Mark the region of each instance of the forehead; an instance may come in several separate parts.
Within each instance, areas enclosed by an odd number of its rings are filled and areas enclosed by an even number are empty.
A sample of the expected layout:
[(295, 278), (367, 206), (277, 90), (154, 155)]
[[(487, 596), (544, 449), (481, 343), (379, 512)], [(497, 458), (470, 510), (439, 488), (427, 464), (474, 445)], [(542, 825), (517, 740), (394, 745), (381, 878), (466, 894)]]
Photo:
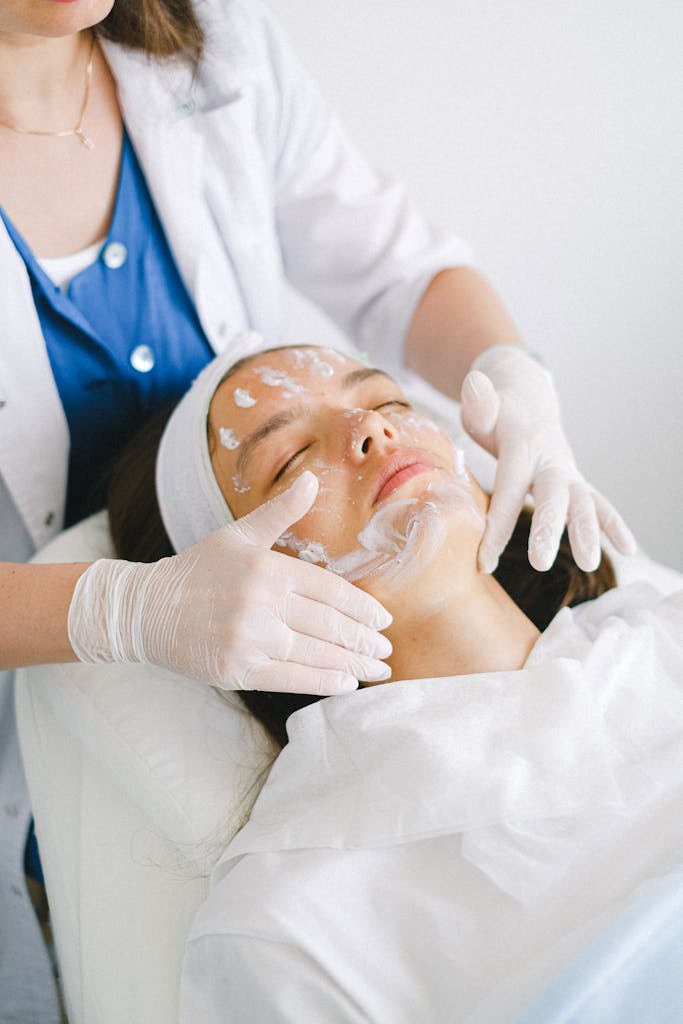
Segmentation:
[(261, 385), (265, 388), (280, 390), (286, 387), (288, 383), (296, 384), (299, 389), (326, 390), (326, 386), (338, 384), (348, 374), (362, 365), (355, 360), (329, 348), (301, 346), (301, 347), (283, 348), (255, 356), (228, 379), (247, 381), (254, 386)]
[(281, 348), (255, 356), (225, 379), (219, 386), (214, 397), (213, 407), (238, 413), (262, 411), (264, 406), (269, 407), (295, 401), (304, 402), (308, 399), (337, 394), (348, 384), (350, 374), (371, 372), (358, 361), (329, 348), (315, 347)]

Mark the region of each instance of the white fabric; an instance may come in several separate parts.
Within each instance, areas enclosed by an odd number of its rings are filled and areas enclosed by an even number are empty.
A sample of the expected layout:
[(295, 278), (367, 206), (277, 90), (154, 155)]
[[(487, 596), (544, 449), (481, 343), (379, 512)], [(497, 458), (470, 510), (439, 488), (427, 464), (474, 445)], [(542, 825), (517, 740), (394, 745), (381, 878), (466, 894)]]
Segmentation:
[(245, 827), (227, 848), (214, 873), (210, 895), (198, 914), (188, 941), (181, 994), (181, 1022), (324, 1021), (328, 1024), (358, 1022), (473, 1021), (510, 1023), (557, 970), (621, 909), (641, 883), (674, 865), (683, 845), (683, 591), (666, 599), (651, 587), (635, 585), (559, 615), (538, 642), (523, 671), (396, 683), (328, 700), (295, 713), (288, 725), (290, 742), (276, 762)]
[[(228, 841), (245, 818), (274, 752), (272, 742), (233, 694), (224, 699), (205, 685), (146, 666), (68, 664), (20, 670), (17, 681), (17, 710), (23, 754), (50, 903), (52, 924), (70, 1024), (117, 1024), (122, 1021), (164, 1024), (177, 1019), (178, 982), (185, 940), (193, 915), (208, 890), (208, 874)], [(112, 555), (106, 513), (100, 513), (59, 536), (39, 555), (42, 561), (75, 561)], [(16, 1005), (8, 1002), (13, 980), (8, 974), (0, 1009), (16, 1013), (7, 1020), (60, 1021), (55, 1000), (53, 1016), (46, 1014), (39, 984)], [(15, 922), (15, 937), (34, 920)]]
[[(190, 69), (176, 62), (158, 62), (103, 40), (102, 46), (117, 83), (122, 114), (176, 261), (213, 349), (220, 352), (238, 331), (254, 327), (273, 345), (281, 341), (283, 277), (324, 309), (365, 350), (383, 363), (400, 363), (402, 341), (416, 305), (429, 280), (444, 267), (471, 263), (471, 252), (463, 242), (427, 224), (410, 205), (403, 187), (384, 179), (369, 168), (326, 105), (314, 83), (299, 64), (267, 10), (258, 0), (206, 0), (198, 9), (207, 31), (207, 54), (195, 82)], [(51, 372), (24, 264), (0, 222), (0, 307), (3, 311), (3, 344), (0, 348), (0, 413), (0, 470), (38, 548), (59, 530), (63, 514), (69, 433)]]
[[(207, 52), (196, 79), (180, 62), (156, 60), (103, 40), (101, 45), (116, 82), (122, 114), (172, 251), (210, 344), (219, 352), (236, 332), (253, 326), (274, 345), (281, 337), (283, 276), (324, 309), (363, 347), (383, 362), (399, 362), (402, 340), (419, 298), (431, 278), (444, 267), (471, 263), (467, 245), (421, 220), (402, 188), (372, 172), (343, 131), (259, 0), (204, 0), (196, 6), (206, 28)], [(63, 521), (69, 446), (68, 426), (53, 379), (25, 265), (0, 221), (0, 308), (3, 314), (0, 365), (0, 547), (8, 560), (24, 560), (59, 532)], [(40, 988), (44, 951), (35, 943), (32, 955), (17, 939), (16, 914), (30, 915), (20, 862), (27, 812), (24, 796), (17, 816), (2, 821), (0, 865), (13, 864), (1, 878), (0, 963), (13, 984), (34, 992)], [(12, 735), (10, 674), (1, 674), (3, 695), (1, 735)], [(13, 743), (5, 744), (2, 769), (14, 794), (20, 792), (11, 780), (21, 775)]]
[[(45, 1024), (60, 1024), (58, 1001), (50, 963), (29, 898), (24, 873), (24, 851), (30, 815), (30, 806), (15, 724), (14, 703), (15, 680), (13, 671), (2, 671), (0, 675), (0, 994), (0, 1022), (9, 1024), (19, 1020), (32, 1020)], [(33, 549), (31, 538), (15, 507), (4, 481), (0, 475), (0, 561), (24, 561), (31, 557)]]
[(228, 369), (238, 360), (268, 346), (257, 332), (243, 332), (231, 341), (227, 349), (204, 368), (175, 408), (162, 437), (156, 463), (156, 490), (164, 526), (176, 552), (183, 551), (234, 518), (215, 479), (207, 442), (207, 417), (211, 400), (218, 385)]
[(41, 267), (50, 278), (62, 291), (66, 292), (69, 285), (75, 276), (96, 262), (105, 239), (100, 239), (95, 243), (75, 253), (62, 257), (46, 257), (38, 260)]
[[(208, 892), (208, 874), (253, 800), (274, 752), (259, 728), (245, 716), (236, 694), (218, 695), (183, 679), (139, 666), (92, 666), (73, 664), (22, 669), (17, 693), (22, 745), (45, 871), (70, 1024), (114, 1024), (126, 1020), (165, 1024), (178, 1017), (178, 981), (186, 936), (194, 914)], [(99, 514), (59, 536), (40, 554), (43, 561), (88, 561), (111, 554), (106, 516)], [(665, 590), (683, 586), (683, 576), (641, 557), (615, 560), (618, 577), (651, 579)], [(21, 903), (8, 888), (1, 922), (13, 924), (15, 939), (32, 919), (16, 912)], [(26, 814), (25, 799), (5, 772), (2, 776), (8, 807), (18, 794), (19, 814)], [(27, 971), (24, 976), (35, 983), (29, 1010), (41, 1004), (39, 977)], [(20, 870), (24, 830), (20, 830), (15, 853), (17, 879)], [(2, 975), (4, 996), (17, 976)], [(14, 820), (2, 820), (5, 841)], [(43, 1020), (38, 1011), (29, 1019)]]

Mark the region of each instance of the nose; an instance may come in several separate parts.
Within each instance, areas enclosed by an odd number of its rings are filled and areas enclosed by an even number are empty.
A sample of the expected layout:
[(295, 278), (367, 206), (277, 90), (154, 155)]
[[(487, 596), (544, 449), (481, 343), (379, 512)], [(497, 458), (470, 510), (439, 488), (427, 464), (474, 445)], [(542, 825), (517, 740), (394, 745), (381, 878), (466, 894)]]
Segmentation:
[(387, 445), (395, 442), (397, 435), (395, 428), (380, 412), (359, 410), (357, 418), (352, 421), (352, 425), (349, 435), (349, 444), (352, 455), (357, 461), (362, 461), (373, 452), (384, 450)]

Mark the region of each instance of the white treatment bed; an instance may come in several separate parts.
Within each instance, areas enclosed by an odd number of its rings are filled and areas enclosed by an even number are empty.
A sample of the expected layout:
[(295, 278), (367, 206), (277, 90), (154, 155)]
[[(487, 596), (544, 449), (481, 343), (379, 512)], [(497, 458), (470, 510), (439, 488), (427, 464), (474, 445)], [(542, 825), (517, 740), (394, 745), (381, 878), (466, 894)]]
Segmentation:
[[(227, 700), (200, 684), (144, 666), (90, 666), (38, 666), (18, 673), (17, 708), (21, 742), (49, 899), (62, 983), (70, 1024), (168, 1024), (178, 1018), (181, 965), (188, 930), (208, 891), (210, 873), (252, 804), (274, 752), (269, 740), (232, 695)], [(88, 560), (111, 553), (106, 517), (102, 512), (60, 536), (39, 555), (42, 561)], [(640, 555), (631, 560), (615, 559), (620, 580), (646, 579), (667, 593), (683, 585), (683, 577)]]

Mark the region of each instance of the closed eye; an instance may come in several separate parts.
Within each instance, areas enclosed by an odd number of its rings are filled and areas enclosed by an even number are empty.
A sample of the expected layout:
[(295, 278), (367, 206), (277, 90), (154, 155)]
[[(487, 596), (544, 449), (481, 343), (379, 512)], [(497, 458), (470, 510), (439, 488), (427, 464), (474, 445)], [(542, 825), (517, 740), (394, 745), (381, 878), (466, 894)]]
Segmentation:
[(384, 402), (379, 405), (374, 407), (373, 411), (379, 411), (388, 407), (396, 406), (410, 410), (413, 406), (405, 400), (393, 399)]
[(277, 483), (288, 470), (293, 467), (293, 466), (301, 455), (310, 447), (310, 443), (297, 451), (282, 465), (275, 475), (272, 482), (273, 484)]

